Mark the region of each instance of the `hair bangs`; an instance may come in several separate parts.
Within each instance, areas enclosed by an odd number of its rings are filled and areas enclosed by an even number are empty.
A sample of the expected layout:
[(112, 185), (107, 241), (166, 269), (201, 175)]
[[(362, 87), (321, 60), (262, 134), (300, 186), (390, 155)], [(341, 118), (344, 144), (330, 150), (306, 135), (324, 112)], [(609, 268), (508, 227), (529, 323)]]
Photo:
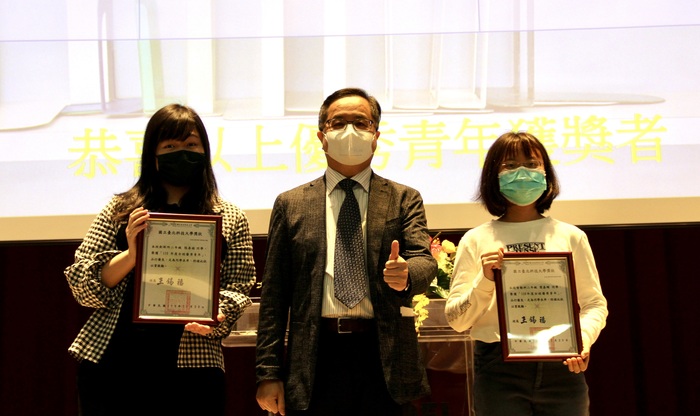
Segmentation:
[(184, 141), (190, 136), (193, 131), (197, 131), (197, 127), (194, 119), (190, 117), (187, 113), (183, 112), (177, 116), (179, 117), (172, 117), (164, 120), (161, 126), (158, 136), (158, 143), (167, 140), (173, 140)]

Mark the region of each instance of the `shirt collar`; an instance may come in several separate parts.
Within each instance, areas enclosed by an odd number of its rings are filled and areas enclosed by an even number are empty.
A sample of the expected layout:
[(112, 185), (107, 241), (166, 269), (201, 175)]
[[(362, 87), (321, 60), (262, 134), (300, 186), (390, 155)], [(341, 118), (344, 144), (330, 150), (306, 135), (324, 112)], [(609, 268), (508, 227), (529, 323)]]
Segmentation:
[[(342, 180), (346, 178), (345, 176), (329, 167), (328, 167), (325, 174), (326, 178), (326, 190), (328, 194), (335, 189), (338, 183)], [(367, 168), (352, 177), (351, 178), (360, 184), (366, 192), (369, 192), (370, 178), (371, 180), (372, 170), (369, 165)]]

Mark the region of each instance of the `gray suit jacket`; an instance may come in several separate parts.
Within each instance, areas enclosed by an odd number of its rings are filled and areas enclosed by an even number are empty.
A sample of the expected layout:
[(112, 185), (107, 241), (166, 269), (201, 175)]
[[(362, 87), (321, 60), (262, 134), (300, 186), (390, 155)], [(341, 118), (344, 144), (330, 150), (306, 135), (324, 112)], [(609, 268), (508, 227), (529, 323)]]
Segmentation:
[[(265, 268), (262, 287), (256, 355), (256, 382), (271, 379), (279, 379), (285, 381), (285, 402), (289, 409), (306, 409), (309, 404), (314, 379), (321, 314), (321, 303), (327, 250), (325, 220), (325, 176), (281, 194), (275, 201), (271, 215)], [(412, 296), (425, 292), (437, 273), (437, 265), (430, 252), (427, 225), (422, 199), (418, 191), (372, 174), (370, 185), (367, 218), (367, 264), (371, 299), (376, 318), (383, 369), (389, 392), (395, 401), (402, 404), (428, 394), (430, 390), (418, 345), (413, 317), (400, 315), (400, 307), (412, 307)], [(392, 240), (399, 240), (400, 254), (408, 263), (411, 287), (409, 292), (399, 292), (390, 288), (383, 280), (383, 270), (390, 253)], [(289, 321), (288, 355), (286, 361), (284, 338)]]

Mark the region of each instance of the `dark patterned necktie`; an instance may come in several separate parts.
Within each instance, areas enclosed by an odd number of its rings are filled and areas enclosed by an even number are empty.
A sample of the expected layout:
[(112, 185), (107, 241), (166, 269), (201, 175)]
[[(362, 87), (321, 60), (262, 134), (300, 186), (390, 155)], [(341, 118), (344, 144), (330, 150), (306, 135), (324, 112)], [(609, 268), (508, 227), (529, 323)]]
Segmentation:
[(366, 296), (366, 273), (364, 247), (360, 212), (358, 204), (353, 192), (353, 188), (356, 183), (353, 179), (343, 179), (338, 185), (345, 191), (346, 195), (339, 212), (336, 235), (334, 263), (334, 296), (351, 309)]

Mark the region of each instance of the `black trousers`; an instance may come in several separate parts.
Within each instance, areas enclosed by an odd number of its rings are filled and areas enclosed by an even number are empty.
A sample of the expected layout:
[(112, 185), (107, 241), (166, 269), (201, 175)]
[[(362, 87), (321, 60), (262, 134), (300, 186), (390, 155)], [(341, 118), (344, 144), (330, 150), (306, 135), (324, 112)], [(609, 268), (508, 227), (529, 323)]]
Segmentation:
[(78, 367), (78, 387), (81, 416), (129, 416), (150, 415), (186, 416), (201, 415), (223, 416), (225, 411), (225, 390), (226, 380), (224, 372), (219, 368), (165, 368), (144, 370), (130, 366), (106, 366), (83, 360)]
[(305, 411), (287, 410), (287, 416), (400, 416), (406, 414), (404, 408), (413, 408), (408, 404), (403, 406), (396, 403), (389, 394), (384, 377), (379, 352), (378, 337), (375, 329), (365, 332), (346, 334), (340, 334), (327, 331), (321, 331), (315, 380), (309, 409)]

